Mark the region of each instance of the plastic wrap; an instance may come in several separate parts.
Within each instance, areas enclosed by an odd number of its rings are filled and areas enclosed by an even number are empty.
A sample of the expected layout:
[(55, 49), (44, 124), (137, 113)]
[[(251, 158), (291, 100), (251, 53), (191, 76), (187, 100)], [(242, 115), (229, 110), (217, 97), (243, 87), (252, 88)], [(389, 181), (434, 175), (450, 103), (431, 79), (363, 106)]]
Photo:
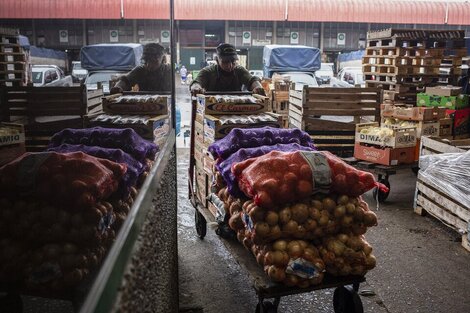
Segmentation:
[(40, 153), (27, 153), (14, 161), (0, 168), (0, 196), (11, 197), (33, 196), (52, 204), (65, 205), (79, 209), (95, 206), (97, 201), (107, 198), (116, 191), (120, 180), (126, 171), (126, 165), (94, 157), (81, 152), (76, 152), (63, 154), (54, 152), (44, 152)]
[(234, 104), (253, 103), (261, 103), (264, 101), (261, 99), (255, 98), (254, 96), (250, 96), (248, 95), (244, 96), (238, 95), (216, 95), (212, 96), (207, 96), (206, 101), (210, 103), (229, 103)]
[(143, 162), (146, 158), (154, 160), (159, 147), (155, 144), (145, 140), (137, 134), (134, 130), (129, 128), (121, 129), (94, 127), (95, 128), (79, 129), (66, 129), (54, 135), (51, 139), (49, 147), (50, 148), (59, 146), (63, 144), (81, 144), (89, 146), (98, 146), (106, 148), (111, 148), (120, 149), (129, 154), (138, 161)]
[(470, 151), (465, 153), (449, 153), (421, 156), (420, 159), (420, 168), (419, 175), (423, 176), (426, 180), (426, 182), (432, 185), (442, 192), (459, 202), (465, 207), (470, 208), (470, 198), (468, 195), (468, 186), (470, 182)]
[(236, 128), (230, 131), (228, 135), (209, 146), (208, 150), (215, 159), (220, 159), (224, 160), (234, 153), (243, 148), (249, 148), (279, 144), (294, 144), (294, 143), (315, 149), (313, 141), (309, 135), (299, 129), (281, 129), (269, 127), (262, 127), (264, 128), (248, 129), (242, 129)]
[(124, 95), (112, 99), (108, 99), (108, 101), (115, 103), (159, 103), (166, 104), (168, 96), (152, 95)]
[(233, 164), (241, 162), (251, 158), (257, 157), (268, 153), (272, 151), (283, 151), (285, 152), (302, 150), (309, 151), (315, 150), (311, 147), (306, 147), (295, 143), (293, 144), (278, 144), (270, 146), (264, 146), (252, 148), (244, 148), (239, 150), (231, 155), (225, 160), (219, 163), (216, 163), (216, 168), (221, 174), (228, 188), (229, 193), (233, 196), (238, 197), (245, 196), (239, 188), (235, 177), (231, 171), (231, 168)]
[(118, 163), (123, 163), (127, 165), (127, 170), (120, 183), (118, 192), (122, 195), (126, 197), (129, 193), (130, 186), (135, 186), (140, 175), (145, 171), (147, 166), (142, 164), (120, 149), (115, 149), (92, 146), (80, 145), (63, 144), (57, 147), (49, 148), (48, 151), (53, 151), (61, 153), (65, 153), (81, 151), (92, 156), (109, 160)]
[(327, 193), (333, 191), (352, 196), (358, 196), (380, 184), (376, 183), (372, 174), (358, 170), (346, 164), (340, 159), (328, 152), (308, 151), (285, 152), (273, 151), (262, 156), (243, 161), (232, 166), (232, 172), (237, 179), (240, 188), (246, 196), (253, 198), (256, 204), (265, 208), (274, 208), (287, 203), (299, 201), (317, 192)]

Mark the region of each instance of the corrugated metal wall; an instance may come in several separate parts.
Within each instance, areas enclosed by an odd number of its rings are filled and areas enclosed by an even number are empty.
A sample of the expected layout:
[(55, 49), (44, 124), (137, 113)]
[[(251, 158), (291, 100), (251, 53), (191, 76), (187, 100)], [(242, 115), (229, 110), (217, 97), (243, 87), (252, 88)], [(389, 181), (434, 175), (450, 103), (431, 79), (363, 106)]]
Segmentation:
[[(446, 19), (446, 5), (448, 9), (448, 16), (447, 23), (454, 25), (470, 25), (470, 2), (437, 1), (369, 0), (233, 0), (175, 0), (175, 19), (180, 20), (235, 20), (258, 21), (282, 21), (286, 20), (291, 21), (343, 22), (386, 23), (424, 24), (444, 24)], [(7, 19), (45, 19), (49, 18), (60, 19), (121, 19), (121, 0), (102, 0), (98, 1), (72, 0), (0, 0), (0, 18)], [(128, 19), (169, 19), (169, 0), (123, 0), (123, 18)]]

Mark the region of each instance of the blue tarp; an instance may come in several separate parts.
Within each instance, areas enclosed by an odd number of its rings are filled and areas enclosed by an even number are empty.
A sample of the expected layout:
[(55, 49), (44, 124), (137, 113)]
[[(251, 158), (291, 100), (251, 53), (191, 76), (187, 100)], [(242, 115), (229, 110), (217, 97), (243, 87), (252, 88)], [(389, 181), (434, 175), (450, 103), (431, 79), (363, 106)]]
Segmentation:
[(41, 48), (34, 46), (30, 46), (30, 53), (31, 57), (45, 58), (61, 60), (65, 62), (67, 59), (67, 53), (66, 53), (62, 51), (43, 48)]
[(343, 53), (339, 55), (338, 56), (338, 60), (339, 62), (343, 62), (357, 60), (362, 60), (362, 58), (365, 54), (365, 50), (357, 50), (359, 51), (354, 51), (347, 53)]
[(141, 60), (143, 48), (142, 44), (98, 44), (82, 47), (80, 54), (81, 64), (83, 68), (90, 71), (103, 70), (125, 70), (123, 71), (131, 70), (136, 66), (141, 64)]
[(263, 52), (263, 73), (265, 77), (271, 77), (274, 71), (275, 72), (300, 71), (313, 72), (321, 68), (321, 54), (318, 48), (303, 46), (279, 45), (265, 45)]
[(30, 43), (28, 37), (21, 35), (19, 35), (19, 44), (20, 44), (22, 48), (26, 49), (30, 49)]

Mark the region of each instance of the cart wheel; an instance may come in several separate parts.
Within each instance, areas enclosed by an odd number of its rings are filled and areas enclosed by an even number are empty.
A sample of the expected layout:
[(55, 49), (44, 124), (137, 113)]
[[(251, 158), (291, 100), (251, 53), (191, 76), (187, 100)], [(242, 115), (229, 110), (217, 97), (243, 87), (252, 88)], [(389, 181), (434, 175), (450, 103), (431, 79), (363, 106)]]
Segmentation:
[(202, 239), (205, 237), (207, 230), (207, 223), (203, 215), (196, 209), (195, 212), (195, 221), (196, 231), (199, 238)]
[(352, 286), (343, 286), (341, 287), (337, 287), (334, 292), (333, 303), (335, 313), (364, 313), (362, 302), (359, 296)]
[(374, 200), (375, 199), (377, 199), (377, 191), (378, 193), (378, 201), (381, 203), (385, 202), (385, 201), (388, 197), (390, 192), (390, 184), (388, 180), (386, 179), (379, 179), (379, 183), (381, 183), (388, 187), (389, 189), (389, 191), (387, 192), (380, 191), (378, 187), (374, 188), (373, 193)]
[(272, 302), (268, 301), (263, 301), (262, 303), (263, 309), (261, 312), (260, 307), (260, 302), (258, 302), (255, 313), (277, 313), (277, 307)]

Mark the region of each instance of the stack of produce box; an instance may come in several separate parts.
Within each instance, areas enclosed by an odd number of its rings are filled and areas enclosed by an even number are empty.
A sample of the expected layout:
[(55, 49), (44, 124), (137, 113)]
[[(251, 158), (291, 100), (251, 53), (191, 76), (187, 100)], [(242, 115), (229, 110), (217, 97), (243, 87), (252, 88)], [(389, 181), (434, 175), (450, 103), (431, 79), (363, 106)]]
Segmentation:
[(289, 108), (289, 97), (290, 81), (285, 79), (283, 80), (278, 80), (273, 82), (273, 88), (270, 95), (272, 108), (272, 112), (276, 113), (282, 116), (283, 128), (288, 128), (289, 126), (288, 122)]
[(355, 159), (364, 160), (373, 163), (387, 165), (409, 164), (415, 162), (415, 156), (417, 140), (417, 135), (416, 126), (406, 127), (394, 126), (396, 127), (379, 127), (379, 123), (375, 122), (371, 123), (361, 123), (356, 125), (356, 133), (354, 155)]
[(28, 53), (21, 47), (16, 30), (8, 29), (0, 27), (0, 86), (26, 86), (30, 77), (30, 71)]
[(209, 147), (209, 151), (217, 161), (214, 167), (215, 181), (210, 201), (224, 217), (240, 242), (253, 253), (258, 263), (272, 280), (290, 286), (306, 287), (322, 283), (325, 274), (337, 276), (363, 275), (375, 266), (376, 260), (372, 253), (372, 248), (365, 240), (364, 235), (368, 227), (377, 225), (377, 218), (360, 196), (377, 185), (372, 174), (356, 170), (329, 152), (316, 152), (309, 134), (297, 129), (274, 129), (267, 127), (259, 129), (236, 129), (223, 139), (217, 141)]
[(440, 136), (449, 139), (457, 139), (468, 138), (469, 133), (470, 113), (468, 94), (461, 94), (462, 90), (460, 87), (446, 86), (439, 86), (437, 87), (427, 87), (425, 93), (418, 94), (417, 106), (422, 107), (437, 107), (445, 109), (445, 115), (446, 119), (441, 120), (441, 131)]
[(145, 178), (157, 152), (157, 146), (142, 139), (131, 129), (113, 129), (93, 128), (91, 129), (66, 129), (54, 135), (51, 140), (48, 152), (27, 153), (0, 168), (0, 273), (0, 288), (49, 297), (69, 297), (100, 265), (128, 213), (137, 193), (137, 189)]
[[(420, 141), (422, 136), (439, 136), (441, 131), (441, 126), (440, 121), (445, 121), (445, 108), (427, 107), (417, 107), (397, 106), (389, 104), (383, 104), (381, 108), (381, 113), (382, 119), (381, 123), (382, 127), (396, 128), (403, 127), (416, 127), (417, 142), (415, 152), (415, 160), (419, 160), (419, 153)], [(443, 123), (442, 133), (447, 133), (451, 129)]]
[(381, 86), (384, 90), (384, 101), (397, 104), (416, 104), (416, 93), (424, 90), (424, 86), (432, 86), (444, 82), (448, 84), (455, 84), (461, 69), (455, 68), (461, 65), (463, 56), (467, 54), (465, 47), (464, 32), (457, 30), (453, 31), (392, 29), (385, 30), (373, 31), (368, 32), (368, 41), (363, 63), (363, 69), (367, 87), (374, 87)]
[(26, 152), (25, 147), (25, 136), (24, 127), (22, 124), (8, 123), (0, 123), (0, 166), (8, 163), (21, 155)]
[(153, 142), (160, 146), (164, 145), (170, 129), (170, 121), (168, 113), (171, 103), (171, 99), (169, 95), (142, 94), (136, 94), (130, 93), (110, 95), (102, 99), (102, 110), (105, 112), (99, 112), (88, 115), (86, 123), (88, 127), (95, 127), (97, 126), (111, 128), (132, 128), (143, 138)]
[(197, 100), (194, 140), (195, 175), (196, 195), (203, 205), (209, 208), (214, 215), (216, 213), (207, 201), (207, 197), (210, 193), (210, 186), (214, 178), (212, 174), (212, 169), (214, 160), (208, 152), (208, 147), (217, 140), (224, 138), (233, 128), (252, 128), (269, 126), (277, 128), (282, 127), (282, 120), (280, 116), (274, 113), (268, 112), (268, 98), (257, 95), (221, 95), (198, 95)]

